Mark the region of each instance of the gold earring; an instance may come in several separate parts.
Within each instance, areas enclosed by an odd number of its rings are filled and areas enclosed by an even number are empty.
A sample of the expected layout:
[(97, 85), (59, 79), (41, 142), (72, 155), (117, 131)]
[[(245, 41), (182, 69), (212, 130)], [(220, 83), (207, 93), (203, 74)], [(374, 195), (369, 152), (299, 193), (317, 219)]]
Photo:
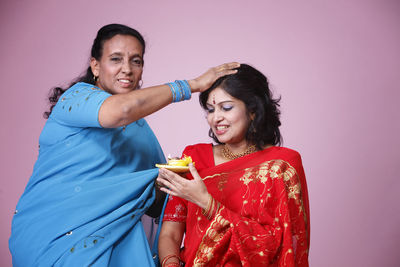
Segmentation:
[(94, 75), (93, 78), (94, 82), (97, 82), (98, 78), (98, 77)]

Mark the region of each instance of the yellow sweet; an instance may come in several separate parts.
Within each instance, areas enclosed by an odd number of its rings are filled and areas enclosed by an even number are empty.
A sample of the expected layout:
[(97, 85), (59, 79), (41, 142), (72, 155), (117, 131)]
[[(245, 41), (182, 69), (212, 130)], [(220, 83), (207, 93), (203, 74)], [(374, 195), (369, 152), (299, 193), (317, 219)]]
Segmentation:
[(169, 159), (168, 161), (168, 165), (171, 166), (188, 166), (190, 162), (191, 164), (192, 162), (192, 158), (189, 156), (183, 155), (185, 156), (181, 159)]

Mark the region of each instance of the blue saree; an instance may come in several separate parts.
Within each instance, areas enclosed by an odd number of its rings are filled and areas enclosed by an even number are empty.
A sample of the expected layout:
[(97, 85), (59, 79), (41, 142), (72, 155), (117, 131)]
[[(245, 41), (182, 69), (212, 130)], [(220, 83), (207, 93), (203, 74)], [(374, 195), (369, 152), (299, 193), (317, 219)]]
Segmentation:
[(38, 158), (27, 186), (17, 205), (12, 224), (12, 231), (9, 244), (14, 266), (155, 266), (141, 220), (142, 216), (155, 200), (154, 180), (158, 176), (158, 171), (153, 164), (165, 161), (161, 148), (154, 134), (144, 119), (139, 120), (125, 127), (106, 129), (101, 127), (98, 121), (98, 113), (101, 103), (111, 95), (87, 83), (77, 83), (64, 93), (53, 110), (43, 129), (39, 141), (40, 146)]

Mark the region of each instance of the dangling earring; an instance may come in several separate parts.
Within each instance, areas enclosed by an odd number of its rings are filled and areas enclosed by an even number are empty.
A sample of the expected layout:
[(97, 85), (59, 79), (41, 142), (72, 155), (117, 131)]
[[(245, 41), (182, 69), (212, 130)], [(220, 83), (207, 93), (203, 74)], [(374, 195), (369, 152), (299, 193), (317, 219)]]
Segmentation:
[(93, 78), (94, 82), (97, 82), (98, 78), (98, 77), (94, 75)]
[(138, 83), (137, 89), (140, 89), (141, 88), (143, 84), (143, 80), (140, 80)]
[(209, 130), (209, 137), (213, 138), (212, 139), (216, 140), (216, 137), (213, 132), (211, 128)]

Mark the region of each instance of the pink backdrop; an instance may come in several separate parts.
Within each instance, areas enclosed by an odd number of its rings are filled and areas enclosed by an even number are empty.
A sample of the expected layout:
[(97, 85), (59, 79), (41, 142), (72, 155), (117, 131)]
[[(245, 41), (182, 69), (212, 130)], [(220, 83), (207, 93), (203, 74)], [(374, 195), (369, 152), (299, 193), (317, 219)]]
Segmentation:
[[(179, 1), (116, 1), (95, 0), (77, 1), (21, 1), (0, 2), (0, 57), (2, 62), (0, 99), (1, 137), (2, 143), (0, 177), (0, 266), (11, 266), (11, 259), (7, 246), (13, 210), (27, 182), (37, 155), (38, 138), (45, 120), (41, 117), (46, 108), (46, 96), (50, 87), (67, 83), (83, 70), (88, 59), (90, 46), (98, 28), (106, 23), (117, 22), (131, 25), (143, 33), (149, 45), (145, 59), (144, 87), (177, 79), (192, 78), (214, 65), (233, 60), (250, 63), (265, 73), (270, 79), (274, 91), (282, 96), (282, 115), (284, 144), (301, 152), (308, 180), (311, 208), (311, 241), (310, 258), (311, 266), (396, 266), (400, 261), (398, 250), (400, 243), (399, 175), (394, 173), (400, 162), (399, 149), (400, 121), (398, 108), (400, 65), (400, 2), (395, 0), (283, 1)], [(191, 101), (172, 105), (148, 118), (166, 154), (178, 155), (186, 144), (209, 141), (207, 134), (208, 128), (198, 104), (196, 95)]]

